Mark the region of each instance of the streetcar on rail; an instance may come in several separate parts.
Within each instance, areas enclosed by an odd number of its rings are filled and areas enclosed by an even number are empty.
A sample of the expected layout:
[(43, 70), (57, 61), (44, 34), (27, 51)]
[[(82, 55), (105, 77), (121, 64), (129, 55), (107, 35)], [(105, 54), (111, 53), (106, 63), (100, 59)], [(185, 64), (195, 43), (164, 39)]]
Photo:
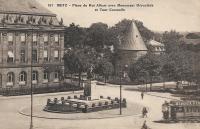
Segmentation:
[(180, 120), (189, 119), (200, 118), (200, 101), (194, 100), (186, 100), (182, 101), (176, 100), (175, 100), (168, 102), (166, 101), (162, 106), (163, 118), (166, 120)]

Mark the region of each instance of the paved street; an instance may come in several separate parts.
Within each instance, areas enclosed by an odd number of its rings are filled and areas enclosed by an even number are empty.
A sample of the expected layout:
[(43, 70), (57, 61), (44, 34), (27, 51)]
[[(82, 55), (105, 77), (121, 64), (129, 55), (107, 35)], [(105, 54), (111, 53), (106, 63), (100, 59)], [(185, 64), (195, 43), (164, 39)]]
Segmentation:
[[(136, 103), (140, 105), (147, 106), (149, 110), (148, 118), (143, 118), (139, 115), (134, 115), (122, 117), (109, 118), (103, 119), (92, 119), (72, 120), (50, 119), (38, 118), (34, 118), (34, 128), (39, 129), (140, 129), (142, 124), (144, 120), (147, 120), (147, 125), (152, 129), (171, 129), (175, 128), (180, 129), (199, 129), (200, 125), (199, 123), (195, 123), (187, 124), (189, 123), (163, 124), (153, 122), (162, 118), (161, 105), (165, 100), (169, 100), (168, 98), (178, 99), (171, 96), (167, 93), (151, 93), (150, 95), (144, 94), (144, 100), (141, 100), (139, 92), (127, 90), (123, 89), (122, 96), (127, 99), (127, 103)], [(30, 108), (30, 96), (24, 96), (6, 97), (0, 96), (0, 129), (28, 129), (29, 127), (30, 118), (19, 113), (20, 110), (26, 107)], [(94, 96), (98, 96), (101, 95), (114, 97), (119, 95), (119, 86), (97, 86), (93, 83), (92, 91)], [(67, 93), (57, 93), (42, 95), (34, 95), (34, 105), (46, 104), (46, 99), (55, 97), (59, 98), (62, 96), (67, 96), (73, 92)], [(79, 94), (81, 93), (76, 93)]]

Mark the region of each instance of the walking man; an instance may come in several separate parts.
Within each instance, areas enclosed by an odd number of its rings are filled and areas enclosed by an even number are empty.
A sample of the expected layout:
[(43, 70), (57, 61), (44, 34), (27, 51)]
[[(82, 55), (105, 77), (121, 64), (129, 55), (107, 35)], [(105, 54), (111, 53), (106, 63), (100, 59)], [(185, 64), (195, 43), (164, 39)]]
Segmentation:
[(148, 129), (148, 126), (146, 124), (146, 119), (143, 124), (141, 129)]
[(144, 94), (143, 90), (141, 93), (141, 98), (143, 101)]
[(143, 118), (148, 116), (147, 115), (148, 112), (145, 106), (142, 111), (142, 116)]

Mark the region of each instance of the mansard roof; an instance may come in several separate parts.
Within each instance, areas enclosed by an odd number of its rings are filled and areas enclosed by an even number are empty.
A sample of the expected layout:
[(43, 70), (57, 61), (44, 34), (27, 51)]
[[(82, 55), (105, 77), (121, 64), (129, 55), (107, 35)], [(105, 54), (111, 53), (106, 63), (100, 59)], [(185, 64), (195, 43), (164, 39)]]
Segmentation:
[(38, 15), (42, 15), (57, 16), (51, 12), (47, 9), (34, 0), (0, 0), (0, 13), (17, 14), (29, 14)]
[(47, 9), (34, 0), (0, 0), (0, 29), (1, 27), (6, 28), (6, 27), (11, 28), (16, 28), (30, 26), (40, 26), (51, 27), (55, 26), (59, 27), (63, 27), (63, 21), (62, 19), (59, 21), (54, 13), (51, 12)]

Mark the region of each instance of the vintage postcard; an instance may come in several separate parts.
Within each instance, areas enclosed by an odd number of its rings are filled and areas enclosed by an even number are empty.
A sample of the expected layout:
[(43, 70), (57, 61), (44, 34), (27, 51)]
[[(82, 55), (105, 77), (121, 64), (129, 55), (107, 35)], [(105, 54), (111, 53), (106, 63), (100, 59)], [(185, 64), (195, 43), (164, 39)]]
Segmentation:
[(200, 0), (0, 0), (0, 129), (169, 129), (173, 128), (180, 129), (200, 129)]

